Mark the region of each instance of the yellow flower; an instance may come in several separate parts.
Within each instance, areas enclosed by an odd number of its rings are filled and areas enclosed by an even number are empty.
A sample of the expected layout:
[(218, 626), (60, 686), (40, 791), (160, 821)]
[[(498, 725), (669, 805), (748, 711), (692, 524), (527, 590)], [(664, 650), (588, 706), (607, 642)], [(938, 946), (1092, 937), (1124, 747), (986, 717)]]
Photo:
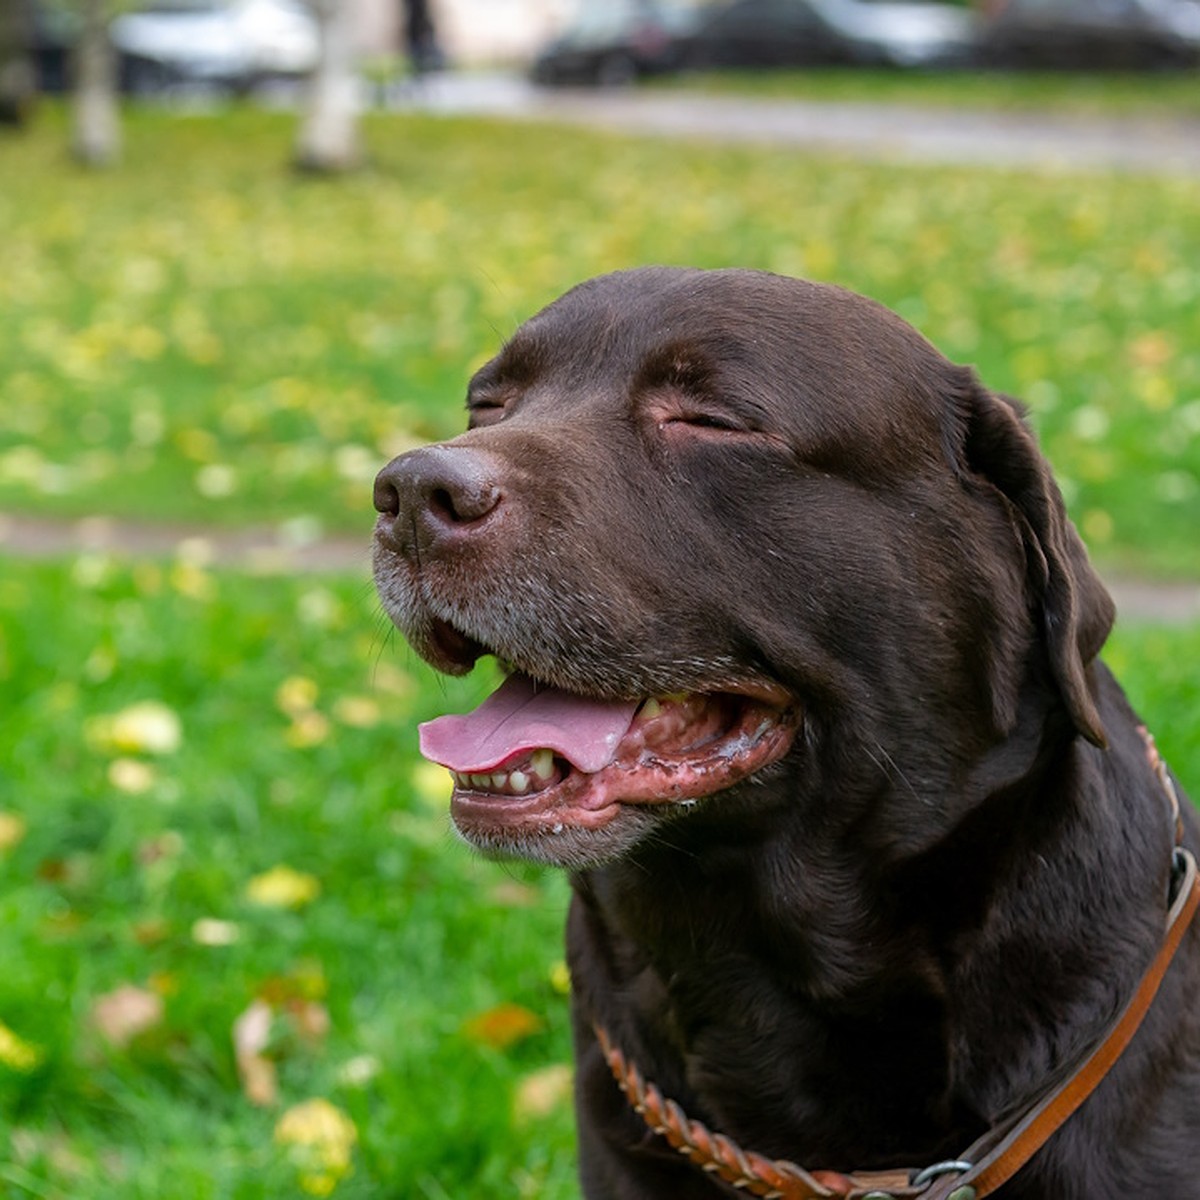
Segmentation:
[(142, 794), (151, 789), (157, 780), (157, 773), (154, 767), (141, 760), (129, 758), (117, 758), (110, 763), (107, 773), (110, 784), (119, 790), (132, 795)]
[(321, 882), (313, 875), (297, 871), (290, 867), (282, 864), (252, 878), (247, 885), (245, 893), (248, 900), (257, 905), (279, 908), (298, 908), (312, 901), (320, 894)]
[(43, 1053), (41, 1048), (23, 1039), (6, 1025), (0, 1022), (0, 1064), (20, 1073), (28, 1073), (36, 1069), (43, 1059)]
[(94, 747), (103, 751), (124, 754), (146, 753), (160, 755), (172, 753), (179, 749), (182, 739), (182, 729), (179, 717), (170, 707), (158, 701), (145, 701), (133, 705), (119, 712), (90, 719), (86, 728), (88, 739)]
[(380, 704), (370, 696), (348, 695), (338, 698), (333, 707), (333, 716), (342, 724), (358, 728), (371, 728), (378, 724), (381, 718)]
[(327, 717), (315, 710), (297, 713), (285, 736), (289, 745), (299, 749), (308, 748), (324, 742), (330, 735), (331, 725)]
[(298, 1170), (300, 1186), (311, 1195), (328, 1196), (350, 1170), (352, 1150), (359, 1136), (351, 1117), (323, 1098), (315, 1098), (290, 1107), (277, 1122), (274, 1135), (277, 1143), (287, 1148), (288, 1156)]
[(311, 710), (315, 704), (319, 691), (318, 685), (311, 679), (300, 676), (292, 676), (285, 679), (276, 690), (275, 701), (278, 708), (287, 715), (295, 718), (300, 714)]
[(552, 965), (548, 973), (549, 982), (554, 991), (562, 995), (569, 995), (571, 988), (571, 976), (567, 964), (560, 959)]
[(415, 797), (422, 806), (429, 809), (444, 809), (449, 803), (453, 789), (453, 780), (446, 768), (432, 762), (422, 761), (414, 767), (411, 776)]

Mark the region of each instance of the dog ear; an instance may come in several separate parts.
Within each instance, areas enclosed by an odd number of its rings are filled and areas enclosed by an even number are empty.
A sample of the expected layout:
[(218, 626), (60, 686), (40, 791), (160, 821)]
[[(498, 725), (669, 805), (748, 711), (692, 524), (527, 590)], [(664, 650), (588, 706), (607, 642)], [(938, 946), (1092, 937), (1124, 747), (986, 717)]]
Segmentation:
[(1000, 493), (1024, 541), (1033, 596), (1040, 607), (1050, 667), (1077, 731), (1095, 745), (1106, 748), (1108, 738), (1088, 687), (1086, 669), (1102, 647), (1115, 619), (1114, 603), (1090, 563), (1084, 545), (1066, 513), (1062, 495), (1026, 421), (1024, 407), (1015, 399), (986, 390), (971, 373), (968, 388), (959, 393), (952, 460), (963, 477), (984, 481)]

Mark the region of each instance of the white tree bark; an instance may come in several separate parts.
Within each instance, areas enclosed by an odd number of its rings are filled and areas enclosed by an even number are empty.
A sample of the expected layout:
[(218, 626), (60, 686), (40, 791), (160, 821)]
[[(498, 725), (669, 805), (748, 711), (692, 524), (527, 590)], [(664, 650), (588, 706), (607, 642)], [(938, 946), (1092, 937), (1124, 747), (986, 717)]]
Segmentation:
[(319, 61), (310, 80), (306, 110), (295, 147), (295, 162), (300, 168), (320, 172), (338, 172), (350, 170), (361, 164), (362, 156), (358, 128), (360, 102), (353, 0), (310, 0), (321, 32)]
[(120, 157), (121, 137), (117, 95), (116, 63), (108, 32), (108, 0), (81, 0), (82, 25), (76, 49), (72, 112), (71, 146), (74, 157), (84, 165), (98, 167), (110, 166)]

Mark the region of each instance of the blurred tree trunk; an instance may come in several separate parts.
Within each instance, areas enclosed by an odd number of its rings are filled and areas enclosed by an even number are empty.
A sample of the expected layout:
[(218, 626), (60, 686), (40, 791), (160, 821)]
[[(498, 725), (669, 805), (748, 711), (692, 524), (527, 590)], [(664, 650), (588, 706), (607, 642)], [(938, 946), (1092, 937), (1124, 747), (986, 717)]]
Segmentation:
[(108, 0), (81, 0), (82, 25), (75, 52), (71, 144), (73, 156), (82, 164), (93, 167), (103, 167), (113, 164), (120, 155), (121, 139), (117, 94), (116, 62), (108, 31)]
[(30, 55), (31, 39), (31, 24), (28, 7), (24, 0), (0, 0), (0, 124), (20, 126), (25, 123), (32, 109), (36, 88), (36, 79)]
[(360, 165), (362, 157), (358, 134), (359, 86), (353, 0), (310, 0), (318, 23), (320, 38), (319, 60), (310, 79), (306, 110), (295, 147), (295, 163), (301, 169), (325, 173), (348, 171)]

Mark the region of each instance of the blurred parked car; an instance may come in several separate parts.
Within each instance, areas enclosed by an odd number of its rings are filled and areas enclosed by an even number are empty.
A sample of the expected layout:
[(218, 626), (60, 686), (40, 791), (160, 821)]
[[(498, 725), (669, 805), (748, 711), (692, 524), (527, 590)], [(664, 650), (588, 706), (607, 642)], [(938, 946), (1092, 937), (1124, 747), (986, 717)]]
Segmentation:
[(117, 17), (113, 22), (110, 36), (121, 57), (122, 83), (132, 93), (147, 92), (180, 83), (201, 83), (228, 90), (245, 90), (264, 79), (302, 75), (312, 70), (318, 55), (318, 31), (312, 14), (295, 0), (161, 0), (153, 6)]
[(564, 31), (543, 49), (532, 66), (533, 81), (549, 85), (575, 84), (609, 86), (624, 84), (645, 76), (671, 71), (680, 67), (683, 44), (699, 19), (694, 5), (657, 0), (616, 0), (584, 4)]
[(839, 63), (909, 67), (963, 65), (974, 60), (978, 45), (978, 23), (974, 12), (948, 4), (897, 0), (735, 0), (712, 7), (693, 35), (686, 57), (690, 67), (771, 67)]
[(989, 21), (982, 42), (988, 61), (1003, 66), (1041, 66), (1074, 68), (1111, 67), (1124, 68), (1200, 64), (1200, 0), (1005, 0)]

